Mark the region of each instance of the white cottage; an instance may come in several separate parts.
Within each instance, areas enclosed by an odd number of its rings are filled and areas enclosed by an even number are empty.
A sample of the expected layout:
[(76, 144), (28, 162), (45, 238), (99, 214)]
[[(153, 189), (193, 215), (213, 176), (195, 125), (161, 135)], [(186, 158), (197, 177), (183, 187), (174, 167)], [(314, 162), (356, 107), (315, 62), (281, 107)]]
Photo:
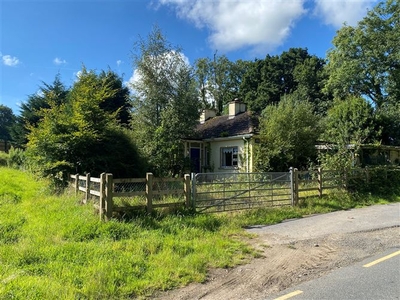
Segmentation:
[(203, 172), (253, 172), (253, 152), (255, 140), (255, 133), (258, 119), (246, 110), (246, 105), (236, 99), (229, 103), (229, 115), (217, 116), (214, 110), (204, 110), (200, 118), (200, 121), (196, 129), (194, 137), (184, 140), (185, 146), (185, 155), (190, 158), (192, 172), (198, 173)]

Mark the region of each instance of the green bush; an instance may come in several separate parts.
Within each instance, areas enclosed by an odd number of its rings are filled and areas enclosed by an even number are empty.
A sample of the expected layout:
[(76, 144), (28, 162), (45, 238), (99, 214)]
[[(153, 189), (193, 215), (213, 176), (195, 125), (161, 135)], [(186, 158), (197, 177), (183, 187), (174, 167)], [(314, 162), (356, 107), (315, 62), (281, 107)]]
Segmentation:
[(8, 165), (9, 167), (17, 169), (25, 169), (26, 158), (25, 151), (19, 148), (10, 147), (12, 148), (9, 150)]
[(4, 152), (0, 152), (0, 166), (7, 166), (8, 160), (9, 155), (8, 154)]

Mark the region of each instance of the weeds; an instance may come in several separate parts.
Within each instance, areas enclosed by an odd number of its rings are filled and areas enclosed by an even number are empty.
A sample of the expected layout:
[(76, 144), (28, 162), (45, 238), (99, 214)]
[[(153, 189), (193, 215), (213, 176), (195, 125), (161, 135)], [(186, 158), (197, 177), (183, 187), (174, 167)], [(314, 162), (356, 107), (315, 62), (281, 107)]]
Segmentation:
[[(121, 219), (102, 223), (94, 213), (90, 205), (79, 206), (75, 197), (67, 195), (57, 196), (49, 194), (46, 183), (34, 179), (27, 173), (0, 167), (0, 276), (0, 299), (127, 299), (151, 296), (155, 291), (166, 290), (185, 285), (192, 281), (201, 282), (206, 279), (207, 271), (210, 267), (228, 268), (245, 263), (254, 257), (259, 257), (259, 253), (244, 242), (248, 237), (242, 227), (259, 224), (274, 224), (290, 218), (299, 218), (306, 214), (319, 213), (365, 205), (388, 202), (384, 198), (371, 195), (365, 197), (360, 194), (333, 194), (323, 198), (315, 198), (304, 200), (298, 207), (268, 208), (233, 213), (213, 214), (197, 214), (189, 210), (178, 210), (172, 215), (161, 213), (147, 214), (136, 212), (124, 215)], [(394, 196), (389, 201), (400, 201), (400, 197)]]

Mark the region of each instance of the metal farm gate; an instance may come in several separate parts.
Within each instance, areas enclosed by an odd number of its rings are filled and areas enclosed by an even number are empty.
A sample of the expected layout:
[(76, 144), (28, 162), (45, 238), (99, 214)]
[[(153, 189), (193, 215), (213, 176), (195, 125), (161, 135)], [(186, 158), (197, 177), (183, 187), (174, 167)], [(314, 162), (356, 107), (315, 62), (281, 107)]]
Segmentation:
[(192, 197), (193, 205), (197, 211), (219, 212), (257, 208), (265, 207), (284, 206), (288, 206), (293, 204), (293, 186), (292, 177), (290, 172), (269, 172), (267, 173), (198, 173), (192, 175)]

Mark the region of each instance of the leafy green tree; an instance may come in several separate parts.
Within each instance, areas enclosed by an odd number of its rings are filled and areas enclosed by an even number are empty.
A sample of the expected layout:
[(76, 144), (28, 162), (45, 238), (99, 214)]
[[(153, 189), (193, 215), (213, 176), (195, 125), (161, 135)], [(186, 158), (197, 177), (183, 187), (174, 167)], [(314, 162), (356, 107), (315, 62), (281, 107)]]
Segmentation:
[(296, 89), (293, 93), (297, 93), (299, 98), (306, 100), (313, 104), (315, 108), (315, 112), (320, 115), (325, 115), (330, 106), (332, 105), (333, 99), (332, 95), (323, 91), (326, 82), (329, 77), (325, 68), (325, 60), (315, 56), (307, 58), (302, 62), (296, 65), (293, 70), (293, 79), (297, 84)]
[(54, 101), (49, 101), (49, 108), (41, 109), (40, 114), (41, 121), (35, 126), (31, 125), (28, 137), (27, 153), (33, 167), (42, 175), (53, 179), (55, 183), (62, 183), (66, 173), (90, 173), (96, 176), (103, 172), (112, 172), (116, 177), (137, 176), (142, 173), (142, 162), (135, 145), (127, 133), (118, 122), (118, 111), (110, 113), (102, 108), (102, 104), (108, 99), (112, 98), (119, 91), (119, 87), (114, 87), (113, 83), (92, 71), (88, 71), (84, 66), (78, 79), (70, 90), (68, 103), (59, 104)]
[(322, 153), (320, 157), (323, 165), (329, 168), (340, 169), (345, 170), (354, 165), (355, 161), (354, 155), (358, 153), (361, 145), (367, 143), (372, 143), (376, 141), (376, 136), (380, 135), (378, 134), (374, 117), (374, 110), (370, 103), (361, 97), (351, 96), (343, 100), (335, 100), (333, 106), (329, 109), (324, 122), (325, 128), (321, 138), (332, 148), (330, 153)]
[(379, 137), (381, 143), (387, 145), (400, 146), (400, 102), (396, 103), (388, 103), (382, 106), (382, 107), (375, 111), (375, 115), (377, 126), (381, 128), (381, 134)]
[(133, 83), (134, 92), (132, 123), (132, 129), (140, 148), (153, 167), (153, 171), (157, 174), (175, 173), (177, 169), (183, 167), (183, 160), (182, 139), (190, 134), (198, 121), (200, 105), (199, 96), (197, 92), (192, 68), (186, 62), (179, 48), (171, 46), (157, 26), (149, 35), (146, 40), (140, 39), (136, 45), (137, 54), (133, 57), (134, 65), (139, 79)]
[(316, 111), (322, 113), (330, 99), (329, 95), (322, 92), (323, 85), (326, 75), (324, 72), (324, 61), (318, 57), (310, 55), (306, 49), (298, 48), (292, 48), (284, 52), (279, 56), (273, 56), (267, 55), (264, 60), (257, 60), (253, 63), (248, 65), (247, 70), (242, 79), (240, 89), (240, 96), (253, 112), (259, 113), (268, 105), (278, 103), (284, 95), (288, 95), (296, 92), (296, 96), (314, 103)]
[(16, 120), (16, 118), (11, 108), (8, 107), (4, 105), (0, 104), (0, 140), (4, 141), (6, 151), (8, 148), (8, 143), (10, 142), (11, 138), (11, 129), (14, 124), (15, 124)]
[(200, 94), (201, 105), (203, 109), (215, 107), (215, 103), (211, 97), (210, 86), (213, 80), (212, 77), (211, 65), (212, 65), (210, 58), (201, 58), (195, 61), (195, 79), (197, 86), (197, 88)]
[(292, 95), (284, 96), (278, 104), (270, 105), (265, 108), (260, 118), (260, 141), (256, 156), (256, 162), (258, 170), (267, 171), (287, 171), (290, 167), (305, 168), (313, 161), (316, 156), (316, 150), (315, 145), (320, 133), (319, 124), (319, 117), (314, 114), (314, 108), (312, 104), (307, 101), (299, 99)]
[(111, 97), (107, 98), (100, 104), (100, 108), (110, 113), (116, 113), (116, 117), (119, 123), (126, 126), (130, 125), (131, 115), (131, 111), (132, 105), (130, 101), (130, 97), (129, 88), (123, 84), (123, 79), (114, 72), (110, 70), (105, 71), (101, 71), (99, 75), (98, 74), (99, 83), (108, 85), (112, 89), (116, 92)]
[(400, 3), (396, 0), (387, 0), (376, 5), (372, 10), (368, 12), (366, 17), (362, 20), (354, 27), (346, 25), (338, 31), (333, 40), (334, 47), (328, 54), (328, 71), (330, 75), (327, 85), (327, 89), (332, 91), (337, 98), (343, 98), (350, 94), (362, 96), (368, 98), (378, 108), (382, 107), (385, 103), (398, 101), (400, 94), (400, 29), (399, 25), (400, 21)]
[(374, 120), (374, 113), (372, 105), (362, 97), (350, 96), (344, 100), (335, 100), (333, 106), (328, 112), (325, 122), (325, 128), (323, 138), (325, 141), (332, 142), (345, 146), (352, 144), (360, 145), (364, 143), (374, 142), (375, 127)]
[(48, 84), (42, 81), (43, 86), (40, 87), (38, 92), (29, 96), (27, 102), (21, 103), (20, 112), (16, 119), (16, 123), (13, 127), (11, 133), (14, 143), (19, 147), (24, 148), (28, 140), (27, 137), (30, 131), (29, 128), (35, 128), (42, 118), (40, 110), (50, 108), (50, 102), (54, 105), (60, 105), (67, 102), (68, 90), (60, 80), (60, 75), (57, 74), (52, 84)]
[[(216, 109), (219, 115), (223, 114), (225, 105), (239, 96), (240, 87), (243, 76), (247, 70), (248, 62), (240, 60), (232, 63), (225, 55), (219, 56), (215, 53), (213, 60), (206, 58), (198, 59), (195, 63), (195, 77), (202, 102), (202, 106), (205, 108), (212, 106)], [(209, 102), (211, 99), (212, 103)]]
[(258, 88), (263, 79), (262, 78), (262, 72), (265, 62), (264, 60), (256, 59), (254, 62), (250, 63), (248, 69), (244, 74), (242, 78), (240, 89), (240, 96), (247, 105), (249, 109), (254, 112), (259, 113), (266, 107), (266, 105), (260, 96)]

